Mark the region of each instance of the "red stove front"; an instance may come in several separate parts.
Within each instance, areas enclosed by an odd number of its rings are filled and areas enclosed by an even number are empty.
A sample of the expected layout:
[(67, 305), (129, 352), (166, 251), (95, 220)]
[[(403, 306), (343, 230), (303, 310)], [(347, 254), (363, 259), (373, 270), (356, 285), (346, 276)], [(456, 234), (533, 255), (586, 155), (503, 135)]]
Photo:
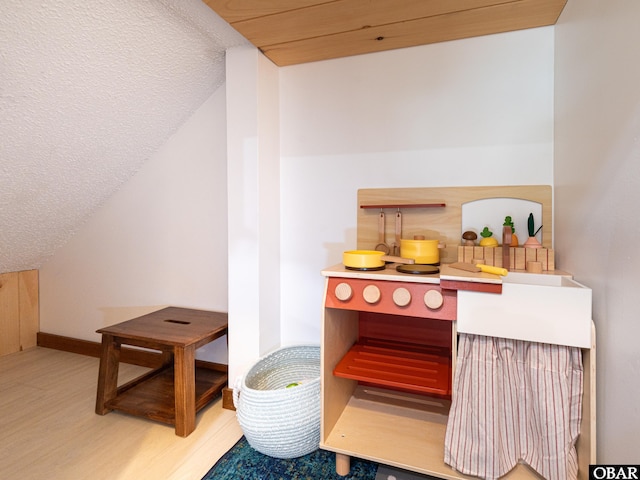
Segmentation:
[(333, 375), (360, 381), (358, 383), (414, 393), (450, 398), (451, 393), (452, 351), (454, 336), (454, 326), (452, 322), (456, 319), (456, 291), (440, 289), (440, 284), (361, 278), (328, 277), (324, 308), (351, 310), (358, 315), (358, 339), (335, 367)]

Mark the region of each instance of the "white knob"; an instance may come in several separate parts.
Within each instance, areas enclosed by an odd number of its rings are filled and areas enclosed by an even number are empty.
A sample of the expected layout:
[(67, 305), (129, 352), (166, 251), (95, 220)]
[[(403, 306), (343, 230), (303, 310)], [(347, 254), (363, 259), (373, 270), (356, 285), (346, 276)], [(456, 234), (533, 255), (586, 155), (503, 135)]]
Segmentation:
[(401, 287), (396, 289), (393, 293), (393, 300), (396, 305), (402, 307), (407, 306), (411, 301), (411, 293), (405, 287)]
[(337, 299), (341, 301), (348, 301), (352, 297), (353, 291), (350, 285), (346, 283), (339, 283), (335, 288), (334, 292)]
[(440, 308), (443, 304), (443, 297), (440, 291), (433, 289), (426, 291), (424, 298), (424, 302), (427, 307), (434, 310)]
[(381, 294), (380, 290), (377, 286), (373, 285), (367, 285), (363, 291), (363, 297), (366, 302), (370, 304), (375, 304), (380, 300)]

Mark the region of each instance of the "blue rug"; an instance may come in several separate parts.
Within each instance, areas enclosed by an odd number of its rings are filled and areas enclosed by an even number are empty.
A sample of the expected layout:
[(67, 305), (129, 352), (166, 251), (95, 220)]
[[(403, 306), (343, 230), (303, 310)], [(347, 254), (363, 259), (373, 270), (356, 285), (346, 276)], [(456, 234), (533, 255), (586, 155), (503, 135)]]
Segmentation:
[(260, 453), (251, 447), (243, 436), (209, 471), (201, 480), (375, 480), (378, 463), (358, 459), (351, 457), (351, 472), (346, 476), (337, 475), (335, 469), (335, 453), (319, 449), (307, 455), (293, 459), (276, 459)]

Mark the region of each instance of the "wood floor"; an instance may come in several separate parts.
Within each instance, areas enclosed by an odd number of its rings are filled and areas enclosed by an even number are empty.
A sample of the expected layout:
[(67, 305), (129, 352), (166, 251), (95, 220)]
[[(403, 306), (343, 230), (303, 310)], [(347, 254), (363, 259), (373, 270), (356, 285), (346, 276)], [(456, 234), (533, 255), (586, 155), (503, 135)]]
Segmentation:
[[(173, 427), (116, 412), (101, 416), (94, 413), (99, 359), (40, 347), (35, 347), (28, 350), (0, 357), (0, 478), (4, 480), (44, 479), (53, 480), (131, 480), (162, 479), (199, 480), (209, 469), (242, 435), (233, 411), (222, 409), (220, 398), (198, 413), (196, 430), (186, 438), (175, 436)], [(143, 367), (121, 364), (119, 384), (147, 371)]]

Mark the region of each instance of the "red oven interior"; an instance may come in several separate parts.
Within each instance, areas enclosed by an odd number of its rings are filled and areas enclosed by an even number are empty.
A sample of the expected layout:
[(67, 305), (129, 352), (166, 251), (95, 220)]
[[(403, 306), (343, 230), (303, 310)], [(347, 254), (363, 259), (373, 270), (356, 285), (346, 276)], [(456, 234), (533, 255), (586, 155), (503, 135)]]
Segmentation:
[(452, 330), (450, 321), (426, 319), (368, 312), (359, 312), (359, 337), (357, 342), (342, 359), (334, 370), (334, 375), (359, 381), (359, 383), (415, 393), (451, 398), (451, 352)]
[[(452, 321), (456, 315), (456, 291), (442, 291), (438, 284), (429, 284), (359, 279), (330, 278), (326, 299), (326, 307), (358, 311), (358, 340), (338, 363), (333, 372), (336, 376), (356, 380), (361, 384), (438, 397), (451, 398), (452, 354)], [(409, 291), (411, 298), (410, 303), (401, 307), (393, 303), (393, 292), (400, 288)], [(442, 305), (437, 308), (428, 308), (423, 300), (427, 293), (435, 290), (442, 295)], [(373, 303), (362, 300), (364, 289), (374, 284), (380, 291), (380, 299)], [(347, 282), (352, 293), (348, 298), (338, 296)]]

